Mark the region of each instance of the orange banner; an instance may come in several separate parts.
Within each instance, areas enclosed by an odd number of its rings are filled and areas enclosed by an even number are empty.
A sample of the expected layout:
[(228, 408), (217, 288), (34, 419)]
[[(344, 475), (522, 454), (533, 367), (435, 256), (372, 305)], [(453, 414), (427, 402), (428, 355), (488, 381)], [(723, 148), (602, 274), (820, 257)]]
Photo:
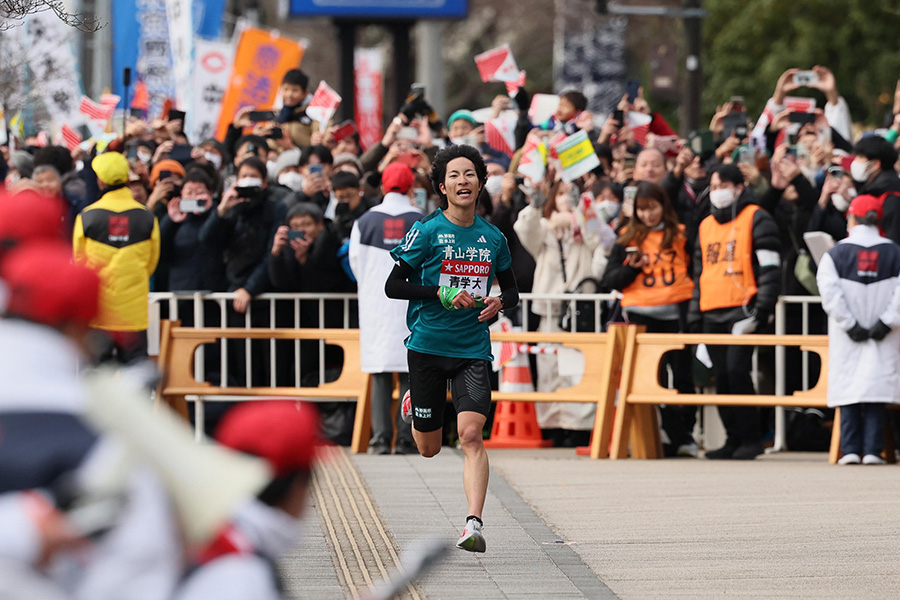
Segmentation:
[(290, 69), (299, 68), (306, 48), (301, 42), (281, 36), (275, 32), (257, 28), (249, 27), (241, 31), (229, 86), (224, 96), (216, 133), (216, 139), (224, 140), (228, 126), (233, 120), (235, 114), (241, 107), (254, 106), (258, 111), (271, 109), (277, 96), (282, 77)]

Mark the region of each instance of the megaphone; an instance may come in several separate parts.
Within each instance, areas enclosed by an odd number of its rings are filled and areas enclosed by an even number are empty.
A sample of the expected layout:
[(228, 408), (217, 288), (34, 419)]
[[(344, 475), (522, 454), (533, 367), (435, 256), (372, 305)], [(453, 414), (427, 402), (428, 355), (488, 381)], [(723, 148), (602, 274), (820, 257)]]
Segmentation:
[(84, 418), (101, 432), (112, 435), (129, 449), (134, 459), (151, 466), (166, 486), (180, 520), (186, 541), (194, 548), (209, 541), (233, 516), (240, 505), (257, 495), (271, 481), (273, 474), (264, 460), (237, 452), (214, 443), (196, 444), (189, 425), (166, 405), (152, 406), (147, 392), (123, 379), (102, 370), (86, 376), (87, 396)]

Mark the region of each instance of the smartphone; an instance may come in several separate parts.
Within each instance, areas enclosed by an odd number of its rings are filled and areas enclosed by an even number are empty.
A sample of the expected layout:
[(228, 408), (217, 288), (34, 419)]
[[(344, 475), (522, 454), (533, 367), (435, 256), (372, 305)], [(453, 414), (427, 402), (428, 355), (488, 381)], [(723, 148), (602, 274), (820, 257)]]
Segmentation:
[(789, 145), (786, 151), (786, 156), (791, 156), (795, 158), (796, 159), (798, 155), (798, 146), (796, 145)]
[(304, 240), (306, 239), (305, 232), (298, 230), (288, 230), (288, 237), (289, 241), (298, 240), (296, 239)]
[(162, 181), (171, 177), (172, 176), (172, 172), (168, 170), (161, 170), (157, 179), (158, 181)]
[[(747, 119), (745, 113), (730, 113), (723, 118), (723, 128), (722, 135), (723, 139), (729, 137), (734, 133), (740, 137), (746, 137), (747, 131)], [(743, 131), (743, 135), (741, 135), (737, 130)]]
[(413, 202), (415, 206), (424, 212), (427, 206), (427, 193), (425, 189), (421, 188), (416, 188), (413, 192)]
[(627, 99), (629, 103), (633, 103), (639, 94), (640, 82), (638, 79), (629, 78), (626, 82), (626, 89)]
[(625, 248), (625, 252), (627, 256), (628, 256), (639, 253), (640, 249), (638, 247), (632, 246), (628, 246), (630, 247)]
[(814, 113), (796, 112), (791, 112), (789, 115), (789, 123), (798, 123), (802, 125), (815, 123), (816, 119), (816, 115)]
[(636, 156), (632, 154), (626, 154), (623, 160), (623, 169), (634, 169), (636, 162)]
[(309, 171), (311, 175), (322, 175), (323, 169), (322, 164), (310, 164), (309, 167)]
[(616, 109), (618, 110), (613, 111), (612, 116), (612, 118), (618, 122), (620, 126), (624, 124), (624, 112), (621, 110)]
[(190, 213), (197, 214), (205, 212), (206, 208), (206, 203), (204, 200), (191, 198), (182, 198), (179, 202), (179, 210), (184, 213)]
[(132, 118), (141, 119), (143, 118), (144, 114), (144, 113), (143, 109), (137, 108), (130, 108), (129, 110), (129, 114)]
[(696, 156), (713, 151), (715, 147), (713, 137), (712, 131), (706, 129), (692, 132), (689, 137), (689, 145)]
[(678, 136), (674, 135), (669, 136), (655, 136), (653, 140), (652, 146), (665, 154), (677, 153), (680, 149)]
[(400, 129), (397, 135), (397, 139), (410, 140), (414, 140), (418, 138), (419, 134), (418, 130), (414, 127), (408, 127), (408, 126)]
[(248, 113), (248, 117), (250, 121), (255, 122), (262, 122), (273, 121), (277, 118), (274, 112), (275, 111), (268, 110), (264, 111), (252, 111)]
[(633, 204), (636, 198), (637, 186), (626, 186), (623, 190), (623, 203), (628, 203)]
[(272, 127), (269, 133), (265, 136), (267, 139), (278, 140), (283, 139), (283, 130), (279, 127)]
[(744, 101), (744, 97), (740, 96), (731, 96), (730, 100), (732, 107), (731, 113), (742, 113), (746, 112)]
[(171, 121), (176, 120), (181, 120), (183, 124), (186, 116), (186, 112), (179, 110), (170, 108), (167, 113), (167, 120)]
[(755, 160), (754, 154), (754, 150), (748, 146), (741, 145), (737, 150), (737, 164), (754, 164)]
[(193, 147), (188, 144), (176, 144), (168, 154), (168, 158), (176, 161), (184, 165), (185, 165), (193, 161), (191, 154)]
[(126, 153), (126, 158), (129, 160), (137, 160), (137, 146), (135, 145), (129, 147)]
[(795, 85), (807, 87), (819, 82), (819, 75), (814, 71), (808, 70), (806, 71), (799, 71), (793, 75), (793, 82)]
[(351, 136), (357, 132), (356, 126), (350, 119), (340, 124), (332, 134), (335, 142), (339, 142)]

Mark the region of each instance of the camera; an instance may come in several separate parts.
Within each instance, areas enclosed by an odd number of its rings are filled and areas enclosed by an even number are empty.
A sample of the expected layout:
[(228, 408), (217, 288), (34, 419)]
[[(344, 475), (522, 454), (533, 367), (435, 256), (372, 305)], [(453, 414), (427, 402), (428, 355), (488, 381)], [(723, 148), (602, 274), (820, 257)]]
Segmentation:
[(235, 191), (238, 197), (245, 198), (254, 198), (260, 195), (262, 191), (262, 188), (258, 186), (251, 186), (247, 187), (235, 187)]
[(414, 83), (411, 87), (404, 104), (399, 111), (410, 123), (416, 117), (424, 117), (428, 120), (430, 128), (435, 131), (440, 131), (443, 126), (437, 114), (429, 104), (425, 101), (425, 87), (418, 83)]
[(305, 233), (300, 230), (288, 230), (288, 237), (289, 241), (297, 240), (298, 239), (305, 240), (306, 238)]

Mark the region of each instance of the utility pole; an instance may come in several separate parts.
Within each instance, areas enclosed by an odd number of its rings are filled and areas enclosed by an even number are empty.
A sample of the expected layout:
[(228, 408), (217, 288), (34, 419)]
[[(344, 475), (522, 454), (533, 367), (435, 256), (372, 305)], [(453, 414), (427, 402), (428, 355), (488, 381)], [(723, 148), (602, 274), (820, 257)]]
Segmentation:
[(701, 128), (701, 121), (702, 65), (701, 61), (702, 43), (702, 18), (699, 14), (702, 0), (684, 0), (685, 9), (684, 24), (686, 43), (686, 50), (685, 67), (687, 71), (687, 77), (684, 98), (684, 115), (686, 129), (690, 132)]

